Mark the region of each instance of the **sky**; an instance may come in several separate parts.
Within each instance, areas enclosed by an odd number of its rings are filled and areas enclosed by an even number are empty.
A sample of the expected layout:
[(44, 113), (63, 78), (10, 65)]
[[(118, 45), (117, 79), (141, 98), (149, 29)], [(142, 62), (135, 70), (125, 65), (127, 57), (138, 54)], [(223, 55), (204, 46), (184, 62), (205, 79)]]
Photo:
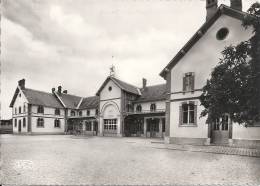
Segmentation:
[[(10, 103), (19, 80), (25, 77), (26, 81), (25, 87), (50, 92), (52, 88), (60, 85), (71, 94), (85, 97), (94, 95), (109, 74), (111, 65), (115, 66), (116, 77), (131, 84), (141, 87), (142, 78), (146, 78), (149, 86), (166, 82), (158, 75), (180, 49), (205, 21), (206, 15), (205, 0), (2, 0), (1, 9), (2, 14), (1, 21), (1, 93), (0, 97), (1, 103), (1, 119), (11, 119)], [(243, 0), (243, 10), (247, 10), (255, 0)], [(219, 0), (219, 4), (231, 5), (229, 0)]]

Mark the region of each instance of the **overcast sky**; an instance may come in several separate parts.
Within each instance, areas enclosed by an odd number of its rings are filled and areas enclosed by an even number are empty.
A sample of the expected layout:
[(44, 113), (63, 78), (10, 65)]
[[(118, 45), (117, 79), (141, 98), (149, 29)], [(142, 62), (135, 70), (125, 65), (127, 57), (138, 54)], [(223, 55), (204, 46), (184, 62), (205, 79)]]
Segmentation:
[[(157, 84), (166, 82), (159, 76), (160, 72), (186, 42), (204, 22), (206, 14), (205, 8), (206, 0), (2, 0), (1, 39), (1, 115), (2, 119), (11, 119), (11, 112), (9, 105), (17, 85), (17, 81), (26, 78), (26, 87), (44, 91), (51, 92), (51, 88), (60, 85), (70, 93), (85, 97), (94, 95), (105, 79), (109, 74), (109, 67), (114, 63), (117, 78), (141, 87), (142, 77), (147, 78), (149, 85)], [(243, 9), (246, 10), (256, 0), (243, 0)], [(229, 0), (223, 0), (218, 2), (229, 6)]]

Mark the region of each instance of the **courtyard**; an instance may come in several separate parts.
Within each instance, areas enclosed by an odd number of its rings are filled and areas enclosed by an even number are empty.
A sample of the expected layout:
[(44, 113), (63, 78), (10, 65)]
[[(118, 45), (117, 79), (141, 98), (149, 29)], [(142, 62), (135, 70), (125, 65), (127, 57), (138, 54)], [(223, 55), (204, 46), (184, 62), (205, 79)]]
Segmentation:
[(216, 153), (208, 153), (197, 151), (183, 150), (176, 148), (170, 148), (169, 145), (165, 145), (162, 140), (156, 139), (133, 138), (91, 137), (84, 137), (65, 135), (47, 135), (31, 136), (9, 135), (1, 135), (1, 184), (48, 184), (57, 185), (64, 184), (68, 185), (91, 184), (104, 184), (108, 185), (123, 184), (139, 185), (143, 184), (156, 185), (176, 184), (181, 185), (215, 184), (228, 185), (232, 184), (237, 185), (260, 185), (260, 157), (255, 157), (236, 155), (231, 155)]

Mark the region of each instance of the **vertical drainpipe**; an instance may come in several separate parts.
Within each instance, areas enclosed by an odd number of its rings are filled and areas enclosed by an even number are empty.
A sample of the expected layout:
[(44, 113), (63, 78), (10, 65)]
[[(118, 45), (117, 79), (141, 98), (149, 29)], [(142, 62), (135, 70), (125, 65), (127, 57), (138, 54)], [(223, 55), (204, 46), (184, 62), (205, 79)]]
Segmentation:
[(65, 130), (64, 133), (67, 134), (68, 130), (68, 110), (66, 107), (64, 110), (64, 116), (65, 128), (64, 126)]
[(166, 116), (165, 122), (166, 120), (165, 125), (165, 139), (164, 137), (165, 143), (170, 143), (170, 125), (171, 121), (170, 123), (171, 107), (171, 101), (170, 103), (171, 95), (171, 72), (172, 71), (168, 70), (166, 76), (166, 94), (167, 92), (166, 99), (166, 105), (165, 118)]
[(28, 112), (27, 116), (28, 118), (27, 117), (28, 125), (28, 132), (31, 133), (32, 133), (32, 105), (30, 104), (28, 104), (28, 109), (27, 113)]
[(121, 121), (120, 126), (120, 135), (123, 136), (124, 126), (124, 118), (125, 104), (125, 96), (126, 98), (125, 94), (126, 94), (122, 89), (121, 92), (121, 107), (120, 111), (121, 109), (120, 114), (121, 118), (120, 116), (121, 120), (120, 118)]

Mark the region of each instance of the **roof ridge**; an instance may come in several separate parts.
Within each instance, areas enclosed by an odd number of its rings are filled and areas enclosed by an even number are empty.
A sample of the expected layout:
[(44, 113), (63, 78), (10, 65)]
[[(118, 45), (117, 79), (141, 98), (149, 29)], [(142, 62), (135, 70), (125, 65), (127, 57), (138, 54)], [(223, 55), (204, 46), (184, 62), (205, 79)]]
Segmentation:
[(39, 92), (53, 95), (52, 93), (44, 91), (34, 89), (28, 88), (23, 89), (21, 90), (28, 90), (35, 91)]
[(116, 80), (118, 80), (128, 85), (132, 86), (136, 88), (140, 88), (136, 86), (122, 80), (114, 77), (110, 77), (113, 78)]

